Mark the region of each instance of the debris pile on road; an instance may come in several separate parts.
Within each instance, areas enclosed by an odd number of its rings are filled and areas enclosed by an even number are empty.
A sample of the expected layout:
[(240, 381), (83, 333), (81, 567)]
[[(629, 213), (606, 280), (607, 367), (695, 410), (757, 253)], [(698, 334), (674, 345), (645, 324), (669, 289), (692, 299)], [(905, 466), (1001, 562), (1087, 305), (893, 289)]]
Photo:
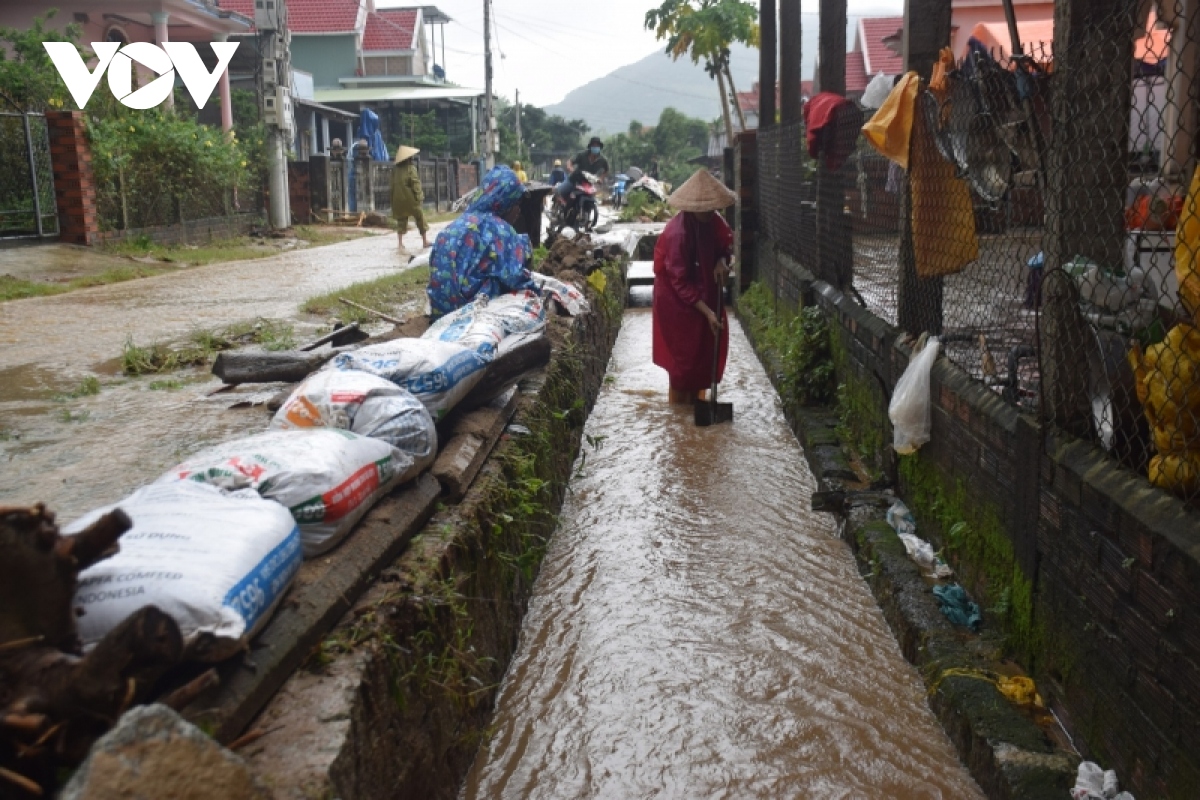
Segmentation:
[(572, 239), (565, 237), (558, 237), (551, 243), (546, 257), (539, 267), (541, 272), (569, 281), (581, 275), (585, 276), (602, 266), (605, 261), (619, 259), (626, 253), (621, 243), (613, 241), (598, 241), (587, 235), (581, 235)]

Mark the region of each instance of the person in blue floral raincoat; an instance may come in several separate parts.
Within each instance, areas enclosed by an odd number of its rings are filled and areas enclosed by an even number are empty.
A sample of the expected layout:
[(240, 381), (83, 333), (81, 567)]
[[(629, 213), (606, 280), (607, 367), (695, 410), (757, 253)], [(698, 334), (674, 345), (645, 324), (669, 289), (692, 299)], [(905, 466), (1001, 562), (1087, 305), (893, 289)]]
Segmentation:
[(508, 166), (497, 166), (487, 173), (476, 196), (461, 217), (438, 234), (431, 255), (431, 271), (427, 292), (433, 317), (438, 318), (469, 303), (480, 293), (493, 297), (526, 289), (538, 290), (525, 264), (533, 252), (528, 236), (517, 233), (512, 226), (520, 212), (520, 201), (526, 190), (515, 173)]

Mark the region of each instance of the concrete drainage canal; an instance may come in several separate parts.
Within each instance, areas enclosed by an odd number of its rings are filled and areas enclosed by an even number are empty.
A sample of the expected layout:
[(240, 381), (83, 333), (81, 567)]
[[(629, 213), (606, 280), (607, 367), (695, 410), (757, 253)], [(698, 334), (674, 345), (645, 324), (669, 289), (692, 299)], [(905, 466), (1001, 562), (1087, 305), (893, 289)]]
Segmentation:
[(769, 380), (735, 321), (722, 399), (736, 404), (734, 424), (695, 428), (690, 409), (667, 406), (665, 375), (650, 362), (651, 320), (649, 309), (628, 309), (595, 410), (588, 422), (557, 532), (549, 546), (497, 704), (490, 737), (479, 750), (460, 796), (475, 798), (790, 797), (982, 797), (925, 701), (925, 686), (903, 656), (830, 517), (807, 510), (815, 482), (781, 412)]

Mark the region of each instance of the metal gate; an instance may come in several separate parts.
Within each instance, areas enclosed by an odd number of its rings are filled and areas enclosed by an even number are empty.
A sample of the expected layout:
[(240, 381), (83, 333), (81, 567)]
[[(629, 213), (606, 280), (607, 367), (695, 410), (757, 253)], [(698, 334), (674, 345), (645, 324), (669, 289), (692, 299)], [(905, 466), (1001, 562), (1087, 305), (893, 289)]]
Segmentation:
[(44, 114), (0, 111), (0, 238), (23, 237), (47, 237), (59, 234), (47, 122)]

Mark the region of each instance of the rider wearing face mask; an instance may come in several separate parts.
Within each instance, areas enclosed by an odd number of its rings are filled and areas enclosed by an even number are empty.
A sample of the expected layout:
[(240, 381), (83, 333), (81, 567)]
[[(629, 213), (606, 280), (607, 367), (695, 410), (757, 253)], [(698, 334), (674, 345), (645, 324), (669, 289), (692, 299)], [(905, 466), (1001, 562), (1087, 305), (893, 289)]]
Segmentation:
[(609, 172), (609, 164), (602, 154), (603, 142), (597, 137), (592, 137), (587, 150), (578, 154), (570, 165), (574, 172), (585, 171), (594, 175), (598, 178), (602, 178)]

